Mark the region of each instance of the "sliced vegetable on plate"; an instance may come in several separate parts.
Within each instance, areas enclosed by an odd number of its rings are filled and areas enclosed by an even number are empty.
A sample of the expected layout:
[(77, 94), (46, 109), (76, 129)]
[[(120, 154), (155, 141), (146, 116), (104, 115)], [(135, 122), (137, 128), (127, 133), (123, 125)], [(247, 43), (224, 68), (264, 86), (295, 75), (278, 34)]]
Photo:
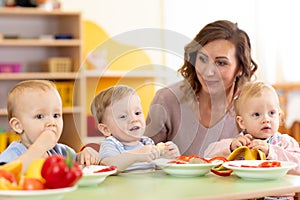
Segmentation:
[(91, 166), (87, 166), (82, 169), (83, 173), (83, 175), (81, 179), (79, 180), (78, 185), (81, 186), (95, 186), (103, 182), (108, 176), (116, 173), (117, 172), (117, 168), (114, 166), (93, 165), (92, 165)]
[(289, 170), (297, 166), (297, 164), (292, 162), (285, 161), (267, 160), (269, 161), (263, 160), (238, 160), (234, 161), (230, 161), (223, 164), (225, 168), (233, 170), (234, 174), (241, 178), (246, 179), (252, 180), (263, 179), (277, 179), (286, 175)]

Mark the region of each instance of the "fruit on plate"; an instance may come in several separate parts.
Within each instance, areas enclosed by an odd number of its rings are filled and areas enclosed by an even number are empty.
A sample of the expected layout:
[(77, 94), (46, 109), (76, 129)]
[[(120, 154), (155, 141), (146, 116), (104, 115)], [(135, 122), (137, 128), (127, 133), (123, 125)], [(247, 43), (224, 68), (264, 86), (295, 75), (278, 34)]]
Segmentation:
[(172, 164), (200, 164), (211, 163), (217, 161), (222, 161), (224, 162), (229, 161), (224, 157), (222, 157), (220, 156), (209, 159), (192, 154), (192, 155), (185, 156), (183, 155), (176, 157), (176, 160), (173, 160), (167, 163)]
[[(236, 160), (240, 160), (241, 158), (245, 160), (266, 160), (266, 155), (261, 151), (257, 149), (251, 150), (253, 149), (250, 149), (246, 146), (241, 146), (233, 151), (228, 157), (227, 160), (230, 161)], [(229, 176), (232, 172), (232, 170), (230, 169), (225, 168), (222, 164), (211, 169), (211, 173), (212, 172), (217, 175), (222, 176)]]
[(44, 158), (41, 158), (37, 159), (31, 162), (27, 169), (25, 173), (25, 177), (30, 178), (35, 178), (39, 180), (44, 183), (45, 181), (41, 174), (42, 167), (45, 161), (45, 159)]
[(52, 189), (68, 187), (75, 185), (82, 175), (82, 171), (78, 163), (72, 160), (72, 156), (70, 152), (67, 152), (68, 156), (64, 157), (60, 155), (52, 155), (44, 159), (36, 159), (29, 165), (25, 174), (22, 174), (22, 164), (21, 160), (16, 160), (1, 166), (0, 167), (0, 190), (33, 190)]
[(22, 162), (22, 161), (18, 159), (16, 160), (15, 160), (6, 164), (0, 166), (0, 170), (4, 170), (12, 173), (15, 175), (17, 182), (20, 180), (22, 167), (23, 167)]
[(14, 189), (18, 189), (18, 184), (17, 179), (14, 173), (3, 169), (1, 169), (0, 172), (0, 190), (7, 190)]
[(2, 177), (0, 179), (0, 190), (15, 190), (19, 189), (19, 185), (15, 183), (12, 183), (8, 180)]
[(46, 158), (46, 159), (42, 167), (41, 174), (42, 176), (45, 180), (45, 184), (46, 188), (54, 189), (59, 188), (70, 187), (76, 184), (78, 180), (82, 177), (82, 171), (78, 163), (72, 160), (72, 156), (70, 151), (67, 151), (67, 157), (64, 157), (60, 155), (52, 155)]
[(45, 189), (44, 183), (39, 179), (38, 178), (34, 178), (24, 177), (24, 178), (21, 185), (22, 185), (22, 189), (25, 190), (40, 190)]
[(165, 154), (165, 152), (166, 154), (168, 150), (166, 150), (166, 148), (164, 147), (166, 147), (165, 143), (161, 142), (160, 142), (156, 144), (156, 146), (159, 150), (161, 156)]

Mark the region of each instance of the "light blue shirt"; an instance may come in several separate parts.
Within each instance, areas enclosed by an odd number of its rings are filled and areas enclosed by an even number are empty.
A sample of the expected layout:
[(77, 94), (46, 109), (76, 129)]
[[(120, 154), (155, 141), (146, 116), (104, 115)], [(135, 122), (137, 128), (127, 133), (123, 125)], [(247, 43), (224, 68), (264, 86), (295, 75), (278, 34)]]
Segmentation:
[[(12, 142), (0, 155), (0, 163), (3, 164), (8, 163), (16, 159), (28, 150), (27, 149), (20, 141), (14, 141), (16, 142)], [(54, 148), (48, 151), (47, 150), (48, 155), (52, 155), (56, 154), (60, 155), (67, 156), (67, 152), (66, 149), (68, 149), (70, 150), (72, 154), (73, 160), (76, 160), (76, 153), (73, 149), (66, 145), (58, 143), (58, 144), (55, 145)]]
[[(105, 158), (115, 156), (131, 150), (139, 148), (145, 145), (154, 145), (154, 143), (152, 139), (148, 137), (143, 136), (138, 144), (139, 145), (131, 146), (124, 145), (114, 137), (112, 136), (106, 138), (101, 142), (100, 153), (100, 160), (104, 159)], [(136, 162), (123, 171), (123, 172), (144, 171), (150, 171), (155, 169), (155, 164), (146, 162)]]

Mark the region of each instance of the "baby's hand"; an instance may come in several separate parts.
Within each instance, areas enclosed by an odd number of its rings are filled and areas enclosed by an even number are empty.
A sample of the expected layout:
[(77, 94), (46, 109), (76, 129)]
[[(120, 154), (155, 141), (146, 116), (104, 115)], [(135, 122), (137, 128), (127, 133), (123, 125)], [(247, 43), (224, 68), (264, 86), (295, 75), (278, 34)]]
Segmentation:
[(266, 141), (258, 139), (254, 139), (256, 140), (253, 140), (251, 144), (249, 146), (250, 149), (256, 149), (260, 150), (265, 153), (266, 156), (268, 156), (269, 150), (269, 145)]
[(251, 144), (252, 136), (249, 134), (245, 134), (247, 135), (240, 136), (237, 138), (233, 139), (230, 146), (230, 150), (233, 151), (237, 148), (241, 146), (249, 146)]
[(44, 149), (43, 151), (45, 152), (51, 149), (57, 144), (58, 140), (57, 134), (54, 132), (50, 130), (44, 130), (34, 142), (37, 146), (45, 148)]
[(76, 159), (79, 163), (79, 164), (88, 166), (93, 165), (98, 165), (100, 162), (100, 156), (98, 152), (92, 148), (90, 147), (85, 147), (82, 151), (77, 154), (77, 158)]
[(154, 145), (144, 145), (146, 146), (142, 146), (141, 148), (130, 151), (133, 155), (134, 153), (138, 161), (143, 162), (151, 162), (153, 160), (157, 159), (159, 156), (159, 149)]
[(175, 158), (181, 155), (180, 154), (180, 153), (178, 148), (176, 144), (171, 141), (167, 141), (169, 142), (163, 143), (161, 142), (156, 145), (160, 151), (160, 156), (164, 156), (168, 157)]

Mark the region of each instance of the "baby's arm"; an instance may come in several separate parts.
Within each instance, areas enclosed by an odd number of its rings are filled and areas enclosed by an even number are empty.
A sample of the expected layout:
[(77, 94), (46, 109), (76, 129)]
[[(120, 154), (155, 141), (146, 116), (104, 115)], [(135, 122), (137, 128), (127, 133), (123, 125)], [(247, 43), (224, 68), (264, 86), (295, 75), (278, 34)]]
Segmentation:
[(109, 166), (116, 166), (119, 172), (124, 170), (136, 162), (150, 162), (153, 160), (157, 159), (159, 156), (159, 151), (157, 147), (153, 145), (145, 145), (143, 147), (129, 151), (116, 155), (108, 157), (106, 157), (101, 160), (101, 164), (103, 164)]
[(46, 152), (51, 149), (55, 146), (57, 142), (57, 138), (55, 133), (53, 131), (47, 130), (46, 130), (36, 139), (34, 143), (29, 146), (27, 151), (18, 158), (22, 161), (23, 166), (23, 170), (22, 168), (23, 173), (25, 173), (30, 163), (36, 159), (45, 157)]
[(86, 147), (76, 155), (76, 159), (79, 163), (79, 164), (88, 166), (91, 165), (98, 165), (100, 161), (100, 156), (98, 152), (92, 148), (90, 147)]

